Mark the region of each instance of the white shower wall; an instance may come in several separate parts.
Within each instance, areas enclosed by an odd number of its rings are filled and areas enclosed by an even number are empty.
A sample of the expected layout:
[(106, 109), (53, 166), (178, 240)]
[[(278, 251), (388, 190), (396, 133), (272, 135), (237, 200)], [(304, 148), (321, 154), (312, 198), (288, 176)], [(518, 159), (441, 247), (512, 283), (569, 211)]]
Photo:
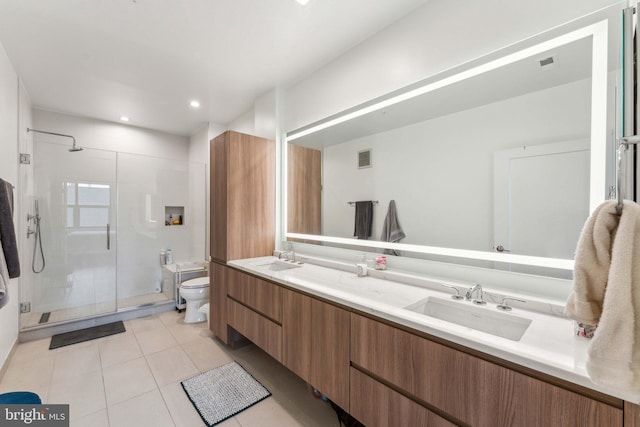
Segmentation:
[[(192, 162), (189, 158), (189, 140), (184, 137), (108, 122), (39, 110), (34, 110), (33, 128), (46, 131), (72, 135), (76, 138), (78, 146), (113, 153), (117, 158), (117, 228), (114, 234), (117, 251), (117, 264), (118, 300), (125, 298), (156, 292), (161, 284), (160, 251), (171, 247), (176, 262), (205, 259), (206, 169), (204, 162)], [(184, 206), (183, 226), (165, 226), (164, 220), (165, 206)], [(41, 134), (32, 134), (35, 141), (54, 144), (71, 144), (71, 139)], [(64, 171), (64, 160), (55, 166)], [(66, 153), (71, 157), (79, 153)], [(39, 177), (37, 181), (42, 181), (46, 177)]]

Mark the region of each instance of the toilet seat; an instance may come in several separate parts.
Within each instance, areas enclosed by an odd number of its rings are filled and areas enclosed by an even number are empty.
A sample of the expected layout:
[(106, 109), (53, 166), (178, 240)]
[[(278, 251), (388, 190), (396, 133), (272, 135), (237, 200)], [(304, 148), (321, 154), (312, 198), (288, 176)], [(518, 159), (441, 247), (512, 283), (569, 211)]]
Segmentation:
[(209, 287), (209, 277), (204, 276), (206, 277), (202, 277), (188, 280), (180, 284), (180, 289), (188, 290), (191, 289), (200, 289), (204, 288)]

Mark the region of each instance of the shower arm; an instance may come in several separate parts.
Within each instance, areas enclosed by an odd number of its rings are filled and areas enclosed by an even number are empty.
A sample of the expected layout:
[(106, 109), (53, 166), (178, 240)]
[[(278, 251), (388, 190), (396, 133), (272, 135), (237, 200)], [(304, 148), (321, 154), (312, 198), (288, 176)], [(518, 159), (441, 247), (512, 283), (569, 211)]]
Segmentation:
[(75, 138), (71, 135), (57, 133), (46, 131), (39, 130), (28, 128), (27, 127), (27, 132), (33, 132), (58, 136), (67, 137), (71, 138), (73, 140), (73, 144), (72, 148), (76, 149), (76, 142)]

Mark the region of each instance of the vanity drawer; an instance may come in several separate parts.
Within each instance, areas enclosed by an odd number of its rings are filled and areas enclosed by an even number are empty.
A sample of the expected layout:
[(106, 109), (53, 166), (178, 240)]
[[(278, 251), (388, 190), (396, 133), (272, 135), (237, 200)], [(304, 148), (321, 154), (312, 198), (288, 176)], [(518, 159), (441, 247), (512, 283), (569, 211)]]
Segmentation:
[(368, 427), (392, 427), (396, 426), (417, 427), (455, 427), (455, 425), (419, 404), (366, 375), (354, 368), (350, 368), (350, 414)]
[(227, 292), (229, 296), (278, 323), (282, 323), (282, 288), (269, 282), (243, 272), (230, 268), (228, 280), (228, 287)]
[(264, 350), (278, 361), (282, 361), (282, 326), (270, 320), (256, 312), (228, 298), (227, 300), (228, 320), (228, 324), (255, 344)]
[(515, 371), (363, 316), (352, 314), (351, 351), (352, 366), (379, 378), (398, 390), (469, 425), (493, 427), (508, 426), (622, 426), (622, 409)]

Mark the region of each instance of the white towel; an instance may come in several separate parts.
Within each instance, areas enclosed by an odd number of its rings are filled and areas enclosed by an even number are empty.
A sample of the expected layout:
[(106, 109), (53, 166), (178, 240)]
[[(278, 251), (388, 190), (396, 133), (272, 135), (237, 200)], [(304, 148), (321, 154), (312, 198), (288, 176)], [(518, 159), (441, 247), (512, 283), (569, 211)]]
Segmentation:
[(616, 201), (607, 201), (598, 207), (587, 221), (579, 240), (576, 255), (573, 290), (567, 302), (566, 311), (568, 316), (580, 322), (599, 325), (588, 348), (587, 372), (594, 383), (619, 392), (640, 392), (640, 339), (635, 339), (640, 333), (640, 205), (625, 200), (620, 217), (615, 213)]

